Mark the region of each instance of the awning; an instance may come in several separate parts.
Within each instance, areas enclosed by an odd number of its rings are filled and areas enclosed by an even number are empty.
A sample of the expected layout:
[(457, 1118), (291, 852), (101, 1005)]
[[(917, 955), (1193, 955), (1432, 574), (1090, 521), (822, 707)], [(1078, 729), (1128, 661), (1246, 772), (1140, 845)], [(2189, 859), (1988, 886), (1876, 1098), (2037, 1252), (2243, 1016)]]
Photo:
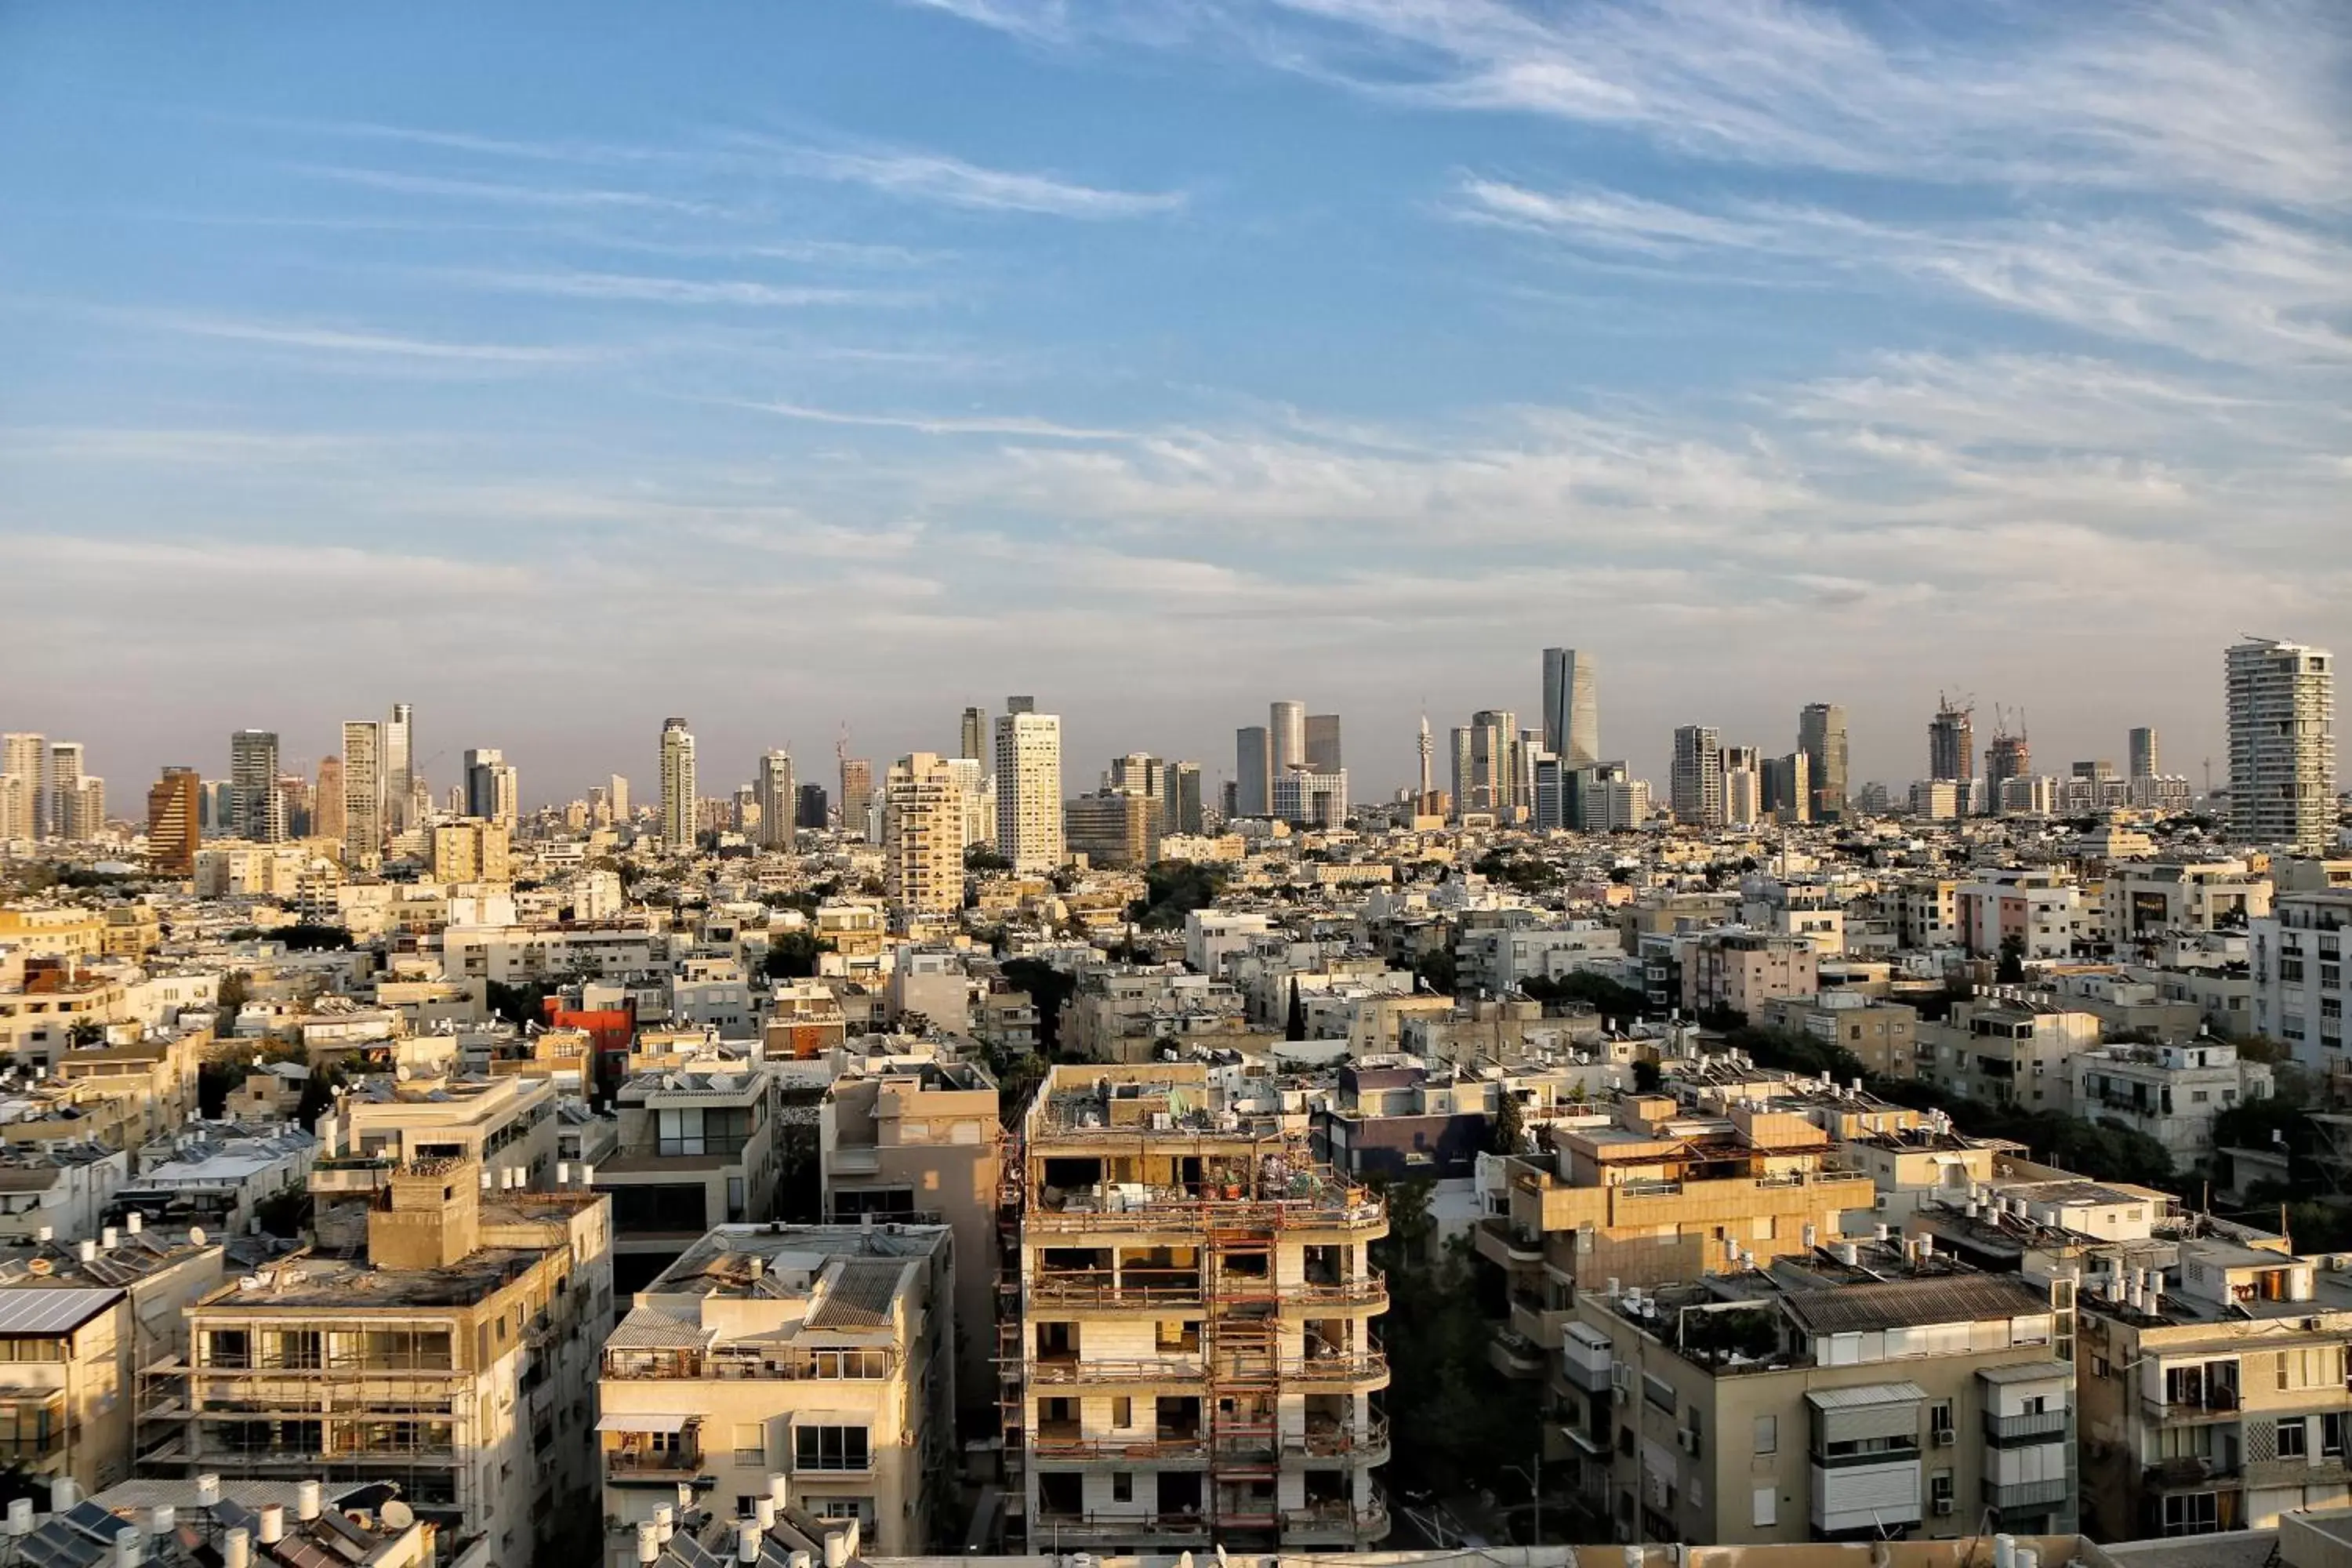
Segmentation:
[(690, 1423), (699, 1417), (685, 1415), (654, 1414), (607, 1414), (601, 1417), (595, 1426), (595, 1431), (647, 1434), (673, 1434), (680, 1432)]

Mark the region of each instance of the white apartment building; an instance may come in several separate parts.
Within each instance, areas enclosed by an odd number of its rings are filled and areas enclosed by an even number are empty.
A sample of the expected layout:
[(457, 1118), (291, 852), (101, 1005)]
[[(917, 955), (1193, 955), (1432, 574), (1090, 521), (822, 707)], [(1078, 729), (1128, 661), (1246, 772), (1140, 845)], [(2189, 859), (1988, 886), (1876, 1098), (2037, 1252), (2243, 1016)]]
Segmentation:
[(2066, 872), (2046, 868), (1993, 869), (1955, 889), (1954, 911), (1961, 943), (1973, 957), (1997, 957), (2012, 936), (2022, 944), (2022, 957), (2029, 962), (2067, 959), (2092, 935), (2090, 917), (2082, 903), (2080, 889)]
[(2110, 1045), (2075, 1054), (2067, 1060), (2074, 1114), (2090, 1122), (2126, 1126), (2158, 1140), (2184, 1163), (2211, 1152), (2214, 1119), (2222, 1111), (2272, 1093), (2273, 1075), (2269, 1065), (2242, 1058), (2233, 1045), (2211, 1039), (2185, 1044), (2155, 1046)]
[(2297, 1066), (2326, 1075), (2344, 1059), (2347, 1005), (2352, 1005), (2352, 987), (2347, 987), (2347, 948), (2352, 945), (2352, 887), (2281, 894), (2269, 916), (2252, 921), (2248, 940), (2254, 1033), (2285, 1046)]
[(698, 801), (695, 739), (683, 717), (666, 718), (659, 743), (658, 773), (660, 788), (659, 831), (666, 846), (675, 848), (691, 847), (696, 839)]
[(1065, 860), (1061, 767), (1061, 724), (1058, 717), (1017, 707), (994, 721), (998, 802), (997, 845), (1017, 875), (1041, 875), (1056, 870)]
[(2327, 650), (2259, 637), (2230, 647), (2226, 655), (2231, 800), (2235, 832), (2242, 840), (2266, 846), (2291, 845), (2308, 853), (2320, 853), (2335, 839), (2336, 763), (2334, 731), (2334, 659)]

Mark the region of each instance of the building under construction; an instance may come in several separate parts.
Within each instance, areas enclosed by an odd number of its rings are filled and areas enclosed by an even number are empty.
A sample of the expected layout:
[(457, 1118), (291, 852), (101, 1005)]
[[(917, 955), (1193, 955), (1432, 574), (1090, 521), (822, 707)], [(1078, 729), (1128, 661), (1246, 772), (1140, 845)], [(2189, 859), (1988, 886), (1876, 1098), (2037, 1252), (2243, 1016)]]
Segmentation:
[(1161, 1551), (1220, 1543), (1240, 1550), (1369, 1547), (1386, 1534), (1389, 1521), (1371, 1474), (1389, 1456), (1388, 1423), (1373, 1401), (1389, 1375), (1373, 1328), (1388, 1300), (1366, 1251), (1388, 1228), (1382, 1201), (1312, 1162), (1304, 1120), (1231, 1111), (1204, 1064), (1056, 1067), (1034, 1100), (1005, 1174), (1019, 1228), (1008, 1237), (1003, 1376), (1007, 1454), (1029, 1550)]

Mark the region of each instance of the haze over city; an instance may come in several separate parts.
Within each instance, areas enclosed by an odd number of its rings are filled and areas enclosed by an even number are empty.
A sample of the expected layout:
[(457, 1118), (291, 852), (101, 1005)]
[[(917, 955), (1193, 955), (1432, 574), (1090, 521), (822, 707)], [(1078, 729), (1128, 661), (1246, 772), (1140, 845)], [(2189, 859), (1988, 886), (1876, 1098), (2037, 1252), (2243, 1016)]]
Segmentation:
[(2221, 751), (2219, 648), (2243, 633), (2352, 644), (2345, 499), (2352, 451), (2347, 14), (2327, 4), (1967, 12), (1871, 6), (1080, 5), (951, 0), (931, 5), (404, 7), (391, 13), (19, 7), (0, 23), (0, 593), (12, 725), (83, 738), (96, 768), (126, 781), (184, 760), (214, 771), (231, 728), (277, 729), (291, 760), (331, 751), (341, 720), (404, 699), (430, 716), (429, 749), (503, 746), (532, 801), (565, 799), (611, 771), (643, 773), (662, 715), (693, 716), (712, 778), (743, 778), (768, 746), (822, 758), (845, 721), (864, 756), (949, 746), (960, 707), (1027, 690), (1066, 718), (1068, 755), (1230, 756), (1232, 730), (1290, 693), (1345, 717), (1361, 793), (1409, 783), (1416, 717), (1536, 706), (1534, 648), (1572, 643), (1600, 658), (1611, 752), (1659, 777), (1677, 724), (1784, 750), (1802, 702), (1849, 708), (1855, 778), (1913, 779), (1938, 690), (2023, 709), (2042, 755), (2115, 757), (2127, 724), (2157, 724), (2183, 772)]

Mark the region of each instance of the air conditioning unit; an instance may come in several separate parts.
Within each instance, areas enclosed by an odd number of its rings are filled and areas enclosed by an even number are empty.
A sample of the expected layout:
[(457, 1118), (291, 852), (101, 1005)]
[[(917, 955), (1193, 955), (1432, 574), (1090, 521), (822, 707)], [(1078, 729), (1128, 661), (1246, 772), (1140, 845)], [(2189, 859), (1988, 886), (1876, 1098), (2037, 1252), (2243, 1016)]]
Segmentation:
[(1934, 1445), (1939, 1447), (1951, 1446), (1957, 1443), (1957, 1428), (1937, 1428), (1933, 1433), (1932, 1438)]
[(1933, 1499), (1932, 1510), (1936, 1516), (1949, 1516), (1955, 1512), (1955, 1500), (1948, 1498)]

